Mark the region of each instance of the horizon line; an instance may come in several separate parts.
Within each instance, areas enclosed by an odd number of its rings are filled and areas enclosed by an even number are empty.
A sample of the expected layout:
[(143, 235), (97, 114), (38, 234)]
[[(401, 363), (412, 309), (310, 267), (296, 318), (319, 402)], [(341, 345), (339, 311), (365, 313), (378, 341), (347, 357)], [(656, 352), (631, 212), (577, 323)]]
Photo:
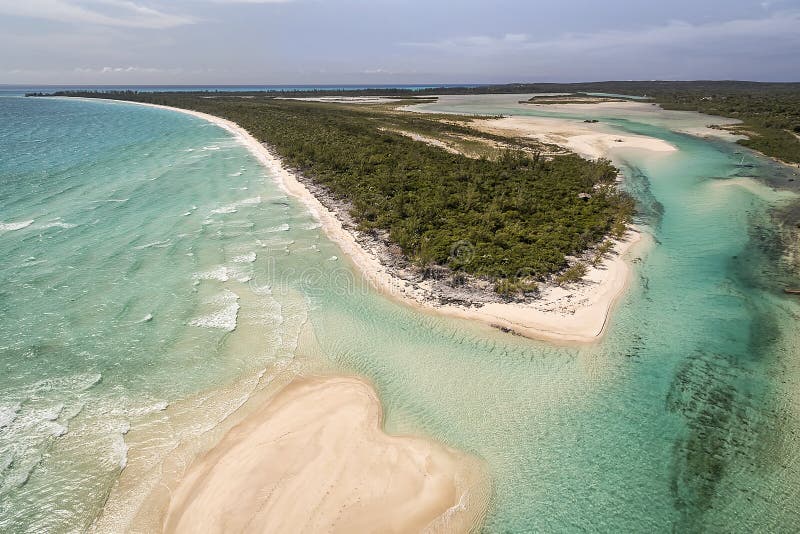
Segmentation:
[(41, 83), (0, 83), (0, 87), (36, 86), (41, 87), (79, 87), (83, 86), (104, 87), (288, 87), (358, 87), (371, 88), (384, 87), (388, 88), (399, 87), (440, 87), (471, 86), (475, 87), (488, 86), (529, 85), (574, 85), (600, 83), (637, 83), (680, 82), (729, 82), (771, 84), (800, 84), (800, 79), (793, 81), (770, 81), (747, 79), (718, 79), (616, 79), (569, 81), (524, 81), (502, 82), (463, 82), (443, 83), (439, 82), (417, 83), (412, 82), (384, 83), (281, 83), (274, 84), (266, 83), (146, 83), (142, 84), (130, 83), (59, 83), (55, 82)]

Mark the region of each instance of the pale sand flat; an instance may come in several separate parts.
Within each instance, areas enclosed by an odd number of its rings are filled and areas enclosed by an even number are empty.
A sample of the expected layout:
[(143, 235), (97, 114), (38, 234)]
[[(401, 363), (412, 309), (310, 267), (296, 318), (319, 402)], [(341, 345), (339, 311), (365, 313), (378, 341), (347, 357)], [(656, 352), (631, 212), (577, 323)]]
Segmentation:
[(665, 141), (657, 138), (611, 131), (601, 123), (585, 123), (580, 120), (530, 116), (511, 116), (498, 119), (476, 119), (471, 124), (479, 130), (498, 135), (514, 137), (526, 137), (543, 142), (561, 146), (590, 159), (606, 158), (613, 149), (634, 148), (657, 152), (675, 152), (676, 147)]
[(257, 533), (308, 532), (320, 533), (467, 532), (481, 523), (486, 507), (486, 482), (480, 462), (427, 439), (390, 436), (381, 431), (382, 409), (373, 387), (359, 379), (346, 377), (319, 377), (295, 380), (258, 411), (230, 431), (213, 450), (193, 463), (172, 493), (164, 525), (164, 532), (191, 533)]

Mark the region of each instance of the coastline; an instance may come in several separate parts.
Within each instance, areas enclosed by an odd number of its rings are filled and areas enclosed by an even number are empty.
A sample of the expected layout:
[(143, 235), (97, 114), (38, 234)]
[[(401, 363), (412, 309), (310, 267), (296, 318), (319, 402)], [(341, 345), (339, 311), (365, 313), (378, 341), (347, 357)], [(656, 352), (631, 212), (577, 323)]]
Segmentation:
[[(601, 123), (588, 123), (575, 119), (567, 119), (531, 116), (509, 116), (501, 118), (477, 119), (473, 122), (478, 130), (498, 135), (532, 138), (545, 143), (558, 145), (589, 159), (605, 158), (611, 150), (633, 148), (647, 150), (660, 153), (668, 153), (677, 150), (674, 146), (663, 140), (641, 135), (608, 131), (608, 127)], [(582, 106), (582, 104), (569, 104), (573, 106)], [(603, 104), (590, 104), (595, 107)]]
[[(188, 461), (177, 457), (178, 470), (166, 473), (135, 511), (127, 528), (139, 531), (143, 522), (164, 532), (231, 531), (261, 532), (319, 530), (343, 532), (360, 531), (389, 532), (471, 532), (480, 526), (487, 511), (492, 486), (482, 459), (446, 446), (427, 436), (396, 436), (383, 432), (383, 407), (375, 389), (364, 378), (342, 375), (308, 376), (298, 375), (272, 394), (260, 394), (250, 399), (245, 414), (233, 428), (224, 428), (208, 449)], [(240, 126), (228, 120), (195, 111), (152, 104), (129, 102), (135, 104), (184, 113), (210, 122), (230, 132), (275, 178), (282, 190), (301, 200), (327, 233), (364, 273), (379, 261), (362, 250), (352, 235), (280, 162), (278, 158)], [(281, 433), (269, 434), (283, 422)], [(275, 466), (287, 468), (276, 476)]]
[[(533, 339), (558, 342), (590, 343), (599, 340), (606, 331), (613, 307), (627, 287), (631, 268), (625, 258), (631, 254), (633, 245), (641, 241), (641, 234), (635, 229), (630, 229), (624, 239), (616, 242), (609, 258), (597, 267), (589, 267), (583, 282), (563, 287), (544, 287), (540, 297), (529, 303), (513, 303), (490, 302), (478, 307), (447, 303), (443, 304), (432, 301), (424, 284), (416, 284), (395, 274), (392, 269), (382, 263), (376, 251), (364, 247), (353, 230), (347, 228), (337, 215), (320, 201), (295, 173), (285, 167), (276, 155), (238, 124), (223, 118), (197, 111), (147, 103), (105, 100), (107, 102), (128, 103), (179, 112), (208, 121), (224, 129), (249, 150), (254, 157), (271, 172), (281, 188), (302, 203), (320, 223), (327, 237), (336, 243), (365, 278), (380, 292), (420, 311), (480, 322), (489, 327), (497, 328)], [(574, 121), (560, 120), (560, 124), (572, 125)]]

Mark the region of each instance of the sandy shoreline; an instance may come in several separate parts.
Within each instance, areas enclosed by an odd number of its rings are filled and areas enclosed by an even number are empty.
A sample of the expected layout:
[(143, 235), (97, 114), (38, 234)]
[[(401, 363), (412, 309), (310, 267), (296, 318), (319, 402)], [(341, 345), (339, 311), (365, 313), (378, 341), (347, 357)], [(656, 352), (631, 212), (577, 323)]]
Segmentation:
[[(379, 399), (373, 389), (360, 379), (345, 377), (297, 379), (227, 433), (210, 451), (194, 460), (152, 510), (165, 532), (266, 532), (285, 531), (368, 532), (469, 531), (479, 524), (487, 508), (489, 485), (479, 460), (424, 438), (387, 436), (381, 429), (382, 413)], [(625, 288), (631, 271), (624, 257), (640, 236), (632, 231), (599, 268), (590, 268), (584, 283), (571, 288), (544, 288), (541, 298), (529, 304), (490, 303), (479, 308), (428, 305), (408, 282), (394, 276), (319, 199), (262, 144), (245, 130), (231, 121), (199, 112), (149, 104), (141, 104), (183, 113), (209, 121), (228, 131), (264, 165), (287, 193), (299, 199), (322, 225), (324, 232), (344, 251), (362, 274), (379, 290), (419, 309), (482, 322), (534, 338), (583, 342), (596, 340), (604, 332), (612, 307)]]
[[(376, 254), (364, 248), (336, 216), (263, 144), (234, 122), (215, 116), (191, 110), (144, 103), (133, 103), (183, 113), (214, 123), (230, 133), (252, 153), (273, 175), (284, 191), (300, 200), (320, 223), (325, 234), (338, 245), (367, 280), (380, 292), (421, 310), (463, 319), (475, 320), (490, 326), (513, 330), (516, 334), (535, 339), (586, 343), (596, 341), (605, 332), (613, 306), (626, 287), (630, 268), (625, 258), (640, 239), (639, 233), (631, 229), (624, 240), (617, 242), (610, 258), (598, 267), (589, 267), (584, 283), (564, 288), (554, 287), (542, 288), (541, 297), (530, 303), (490, 303), (477, 308), (450, 304), (438, 305), (432, 303), (425, 293), (407, 281), (397, 277), (379, 259)], [(580, 140), (585, 149), (577, 152), (590, 157), (598, 157), (613, 143), (612, 148), (620, 148), (609, 138), (619, 138), (612, 134), (603, 134), (601, 144), (596, 146), (597, 138)], [(576, 121), (557, 119), (546, 119), (556, 123), (539, 125), (552, 130), (554, 138), (568, 135), (569, 129), (575, 127)], [(642, 138), (631, 143), (635, 146), (665, 152), (675, 148), (662, 141), (641, 136), (628, 136)], [(498, 120), (507, 122), (492, 125), (492, 128), (506, 127), (522, 129), (530, 135), (533, 125), (512, 117)], [(580, 148), (576, 142), (566, 146), (571, 149)], [(574, 135), (584, 135), (581, 130)], [(538, 119), (533, 116), (522, 119)]]
[[(426, 438), (385, 434), (382, 429), (383, 410), (375, 389), (363, 380), (345, 375), (295, 379), (232, 428), (207, 452), (191, 461), (176, 479), (164, 479), (136, 512), (128, 528), (137, 532), (143, 520), (165, 532), (466, 532), (480, 526), (488, 506), (490, 485), (485, 468), (479, 459)], [(282, 189), (301, 200), (323, 226), (327, 235), (343, 249), (363, 272), (378, 271), (379, 262), (362, 250), (351, 233), (258, 141), (232, 121), (194, 111), (142, 103), (134, 103), (184, 113), (209, 121), (227, 130), (273, 173)]]
[(228, 432), (210, 452), (194, 461), (171, 494), (163, 524), (164, 532), (467, 532), (481, 522), (487, 502), (483, 472), (477, 460), (423, 438), (390, 436), (381, 431), (382, 409), (373, 387), (360, 379), (345, 377), (320, 377), (295, 380), (254, 414)]
[(497, 119), (479, 119), (472, 122), (477, 129), (494, 134), (532, 138), (545, 143), (558, 145), (589, 159), (607, 157), (609, 152), (614, 149), (631, 148), (643, 149), (658, 152), (673, 152), (677, 149), (665, 140), (638, 135), (610, 131), (605, 125), (598, 123), (587, 123), (577, 120), (531, 116), (510, 116)]

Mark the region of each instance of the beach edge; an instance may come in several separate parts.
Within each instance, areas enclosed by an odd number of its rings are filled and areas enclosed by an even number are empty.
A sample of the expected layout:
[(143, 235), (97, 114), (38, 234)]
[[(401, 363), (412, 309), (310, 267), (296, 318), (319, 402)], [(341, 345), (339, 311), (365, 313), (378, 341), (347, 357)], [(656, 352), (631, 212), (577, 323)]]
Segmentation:
[(564, 288), (548, 287), (544, 296), (529, 303), (491, 303), (478, 307), (435, 303), (412, 289), (406, 281), (397, 277), (382, 264), (376, 255), (362, 246), (337, 216), (320, 201), (266, 144), (259, 141), (239, 124), (224, 118), (194, 110), (141, 102), (120, 101), (111, 99), (88, 99), (95, 101), (136, 105), (177, 112), (207, 121), (227, 131), (265, 167), (284, 192), (299, 200), (320, 224), (326, 236), (337, 244), (360, 273), (380, 293), (419, 311), (479, 322), (486, 326), (537, 340), (556, 342), (592, 343), (600, 340), (606, 332), (615, 306), (629, 286), (631, 266), (627, 260), (635, 244), (641, 242), (642, 233), (631, 227), (623, 239), (615, 240), (611, 257), (598, 266), (589, 266), (584, 282)]

